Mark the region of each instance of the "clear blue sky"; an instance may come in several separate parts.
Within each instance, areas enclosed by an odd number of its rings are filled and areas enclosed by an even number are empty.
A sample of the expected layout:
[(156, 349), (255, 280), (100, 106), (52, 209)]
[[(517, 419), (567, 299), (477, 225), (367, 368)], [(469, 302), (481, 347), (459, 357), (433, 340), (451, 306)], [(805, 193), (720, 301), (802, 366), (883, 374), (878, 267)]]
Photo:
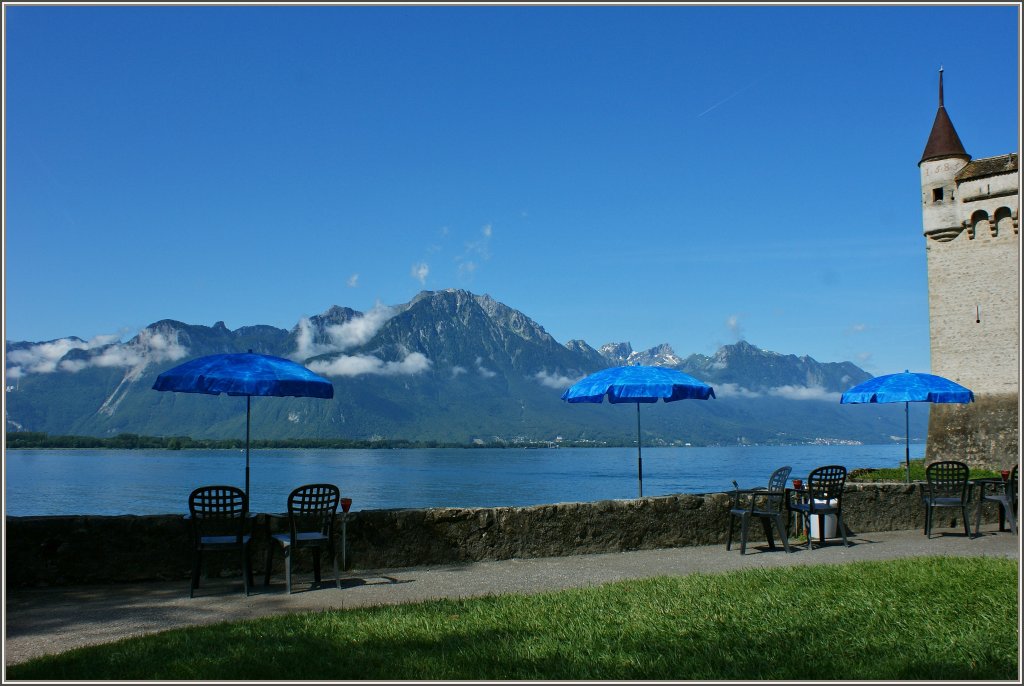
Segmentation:
[(1017, 6), (509, 6), (503, 7), (5, 6), (6, 98), (5, 337), (15, 342), (116, 334), (126, 338), (162, 318), (234, 328), (260, 323), (287, 328), (336, 304), (362, 310), (406, 302), (422, 289), (461, 288), (490, 295), (536, 320), (559, 341), (630, 342), (636, 350), (667, 342), (680, 354), (709, 353), (740, 338), (768, 350), (859, 364), (872, 374), (929, 368), (927, 282), (917, 166), (936, 112), (938, 67), (944, 67), (946, 107), (968, 152), (977, 159), (1019, 149), (1019, 10)]

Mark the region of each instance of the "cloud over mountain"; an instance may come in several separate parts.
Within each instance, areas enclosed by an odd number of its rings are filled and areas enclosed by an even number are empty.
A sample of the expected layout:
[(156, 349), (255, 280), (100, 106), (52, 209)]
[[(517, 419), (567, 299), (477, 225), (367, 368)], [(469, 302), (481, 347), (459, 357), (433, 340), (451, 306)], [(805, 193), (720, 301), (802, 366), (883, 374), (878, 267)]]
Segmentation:
[(316, 332), (310, 317), (301, 318), (297, 326), (296, 349), (291, 358), (298, 360), (303, 360), (320, 355), (344, 351), (363, 344), (370, 340), (395, 313), (393, 308), (378, 303), (374, 308), (362, 315), (341, 323), (327, 326), (323, 332), (329, 340), (321, 343), (315, 342)]
[(423, 353), (413, 352), (400, 361), (392, 361), (386, 362), (374, 356), (361, 354), (349, 356), (343, 355), (328, 361), (314, 360), (307, 366), (316, 373), (332, 376), (351, 377), (367, 374), (386, 375), (384, 376), (415, 374), (425, 371), (430, 368), (430, 361)]
[[(180, 344), (176, 337), (147, 328), (140, 331), (134, 339), (126, 343), (117, 343), (118, 336), (113, 334), (97, 336), (89, 341), (73, 338), (65, 338), (11, 350), (7, 354), (8, 366), (6, 372), (8, 379), (17, 379), (29, 374), (44, 374), (59, 371), (78, 372), (89, 367), (141, 367), (151, 363), (160, 363), (182, 359), (188, 354), (186, 347)], [(68, 354), (77, 350), (83, 353), (73, 357)]]

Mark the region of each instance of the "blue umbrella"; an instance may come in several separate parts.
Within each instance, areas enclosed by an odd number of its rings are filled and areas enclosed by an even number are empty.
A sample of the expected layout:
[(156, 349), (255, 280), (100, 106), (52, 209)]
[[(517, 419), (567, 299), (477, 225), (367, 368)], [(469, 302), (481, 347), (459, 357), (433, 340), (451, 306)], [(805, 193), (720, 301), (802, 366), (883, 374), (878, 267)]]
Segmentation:
[(222, 393), (232, 396), (247, 396), (245, 492), (249, 495), (249, 471), (251, 396), (279, 396), (312, 397), (329, 399), (334, 397), (333, 384), (303, 366), (283, 358), (250, 352), (244, 353), (216, 354), (194, 359), (161, 373), (157, 378), (152, 388), (158, 391), (170, 391), (218, 395)]
[(591, 374), (570, 387), (560, 397), (570, 403), (601, 403), (606, 396), (610, 403), (637, 403), (637, 417), (638, 471), (639, 493), (642, 498), (642, 457), (640, 427), (640, 403), (654, 403), (661, 399), (667, 402), (685, 399), (706, 399), (715, 397), (713, 388), (693, 377), (673, 369), (638, 365), (614, 367)]
[(910, 481), (909, 450), (909, 402), (949, 403), (970, 403), (975, 399), (972, 391), (944, 377), (925, 373), (913, 373), (906, 372), (875, 377), (844, 392), (840, 400), (840, 404), (861, 403), (888, 403), (905, 402), (906, 442), (905, 456), (907, 480)]

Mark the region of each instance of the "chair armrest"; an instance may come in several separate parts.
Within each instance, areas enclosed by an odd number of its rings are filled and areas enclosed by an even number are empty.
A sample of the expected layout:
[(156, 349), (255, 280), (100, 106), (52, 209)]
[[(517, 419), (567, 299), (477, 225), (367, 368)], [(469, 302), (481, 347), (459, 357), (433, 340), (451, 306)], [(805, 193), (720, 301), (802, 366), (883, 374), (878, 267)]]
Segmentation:
[(761, 493), (768, 493), (767, 489), (763, 487), (758, 488), (738, 489), (733, 490), (733, 509), (738, 509), (741, 507), (740, 503), (741, 497), (747, 496), (747, 502), (745, 508), (751, 511), (754, 509), (756, 497)]

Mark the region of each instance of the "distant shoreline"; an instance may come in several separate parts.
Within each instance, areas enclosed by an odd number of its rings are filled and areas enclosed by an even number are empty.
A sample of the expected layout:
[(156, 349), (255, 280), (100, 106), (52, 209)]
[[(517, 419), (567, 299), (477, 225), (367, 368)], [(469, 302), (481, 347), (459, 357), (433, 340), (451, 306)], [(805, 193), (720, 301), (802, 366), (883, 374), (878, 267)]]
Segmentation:
[[(528, 449), (581, 448), (636, 448), (636, 442), (579, 440), (541, 441), (503, 441), (484, 442), (479, 440), (470, 442), (413, 441), (402, 439), (255, 439), (250, 441), (250, 450), (271, 449), (471, 449), (489, 448)], [(40, 432), (7, 432), (6, 450), (31, 449), (85, 450), (91, 449), (156, 450), (241, 450), (245, 448), (244, 439), (195, 439), (185, 436), (166, 437), (123, 434), (108, 438), (70, 435), (53, 436)], [(663, 448), (756, 447), (778, 447), (810, 445), (889, 445), (889, 443), (865, 444), (861, 442), (838, 439), (820, 440), (812, 442), (751, 444), (740, 446), (736, 444), (706, 444), (690, 442), (685, 444), (659, 442), (642, 445), (644, 449)]]

